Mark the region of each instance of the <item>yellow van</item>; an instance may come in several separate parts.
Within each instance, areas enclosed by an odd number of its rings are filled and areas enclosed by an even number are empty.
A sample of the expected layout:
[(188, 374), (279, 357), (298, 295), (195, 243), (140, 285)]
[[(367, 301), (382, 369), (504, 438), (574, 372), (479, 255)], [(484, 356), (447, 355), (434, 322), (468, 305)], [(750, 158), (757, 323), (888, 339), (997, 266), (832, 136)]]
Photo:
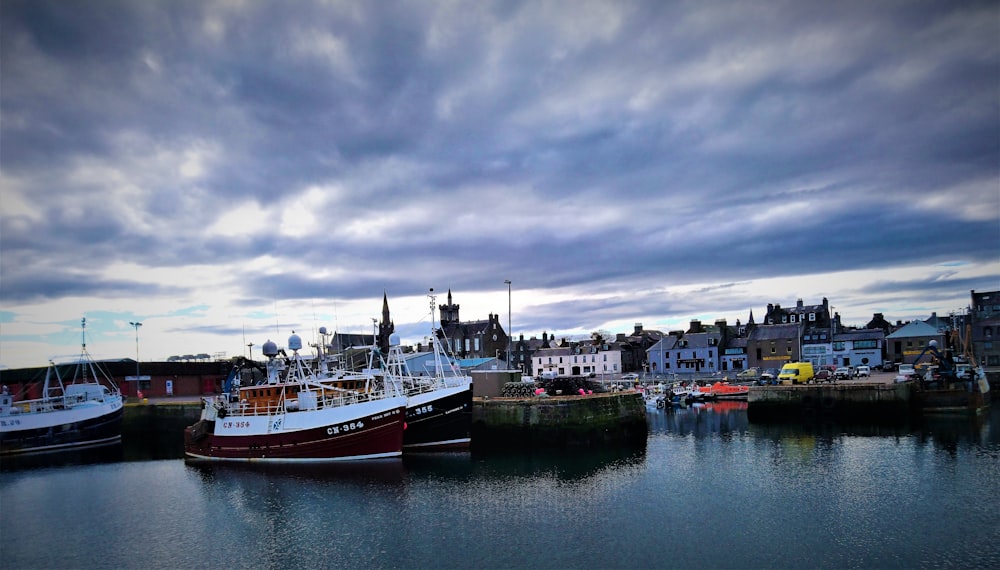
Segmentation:
[(800, 384), (808, 383), (814, 378), (814, 370), (811, 362), (796, 362), (792, 363), (786, 363), (782, 368), (777, 379), (782, 383)]

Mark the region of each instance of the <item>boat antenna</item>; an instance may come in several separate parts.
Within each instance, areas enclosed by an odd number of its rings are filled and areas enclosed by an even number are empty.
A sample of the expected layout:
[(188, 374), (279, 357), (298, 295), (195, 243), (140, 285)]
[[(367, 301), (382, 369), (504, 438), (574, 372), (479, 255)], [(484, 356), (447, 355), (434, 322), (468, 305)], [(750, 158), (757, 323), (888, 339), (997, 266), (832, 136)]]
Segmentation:
[(436, 297), (434, 294), (434, 289), (430, 287), (428, 296), (430, 300), (429, 303), (430, 307), (430, 311), (432, 323), (432, 333), (435, 326), (435, 317)]
[[(86, 361), (85, 358), (87, 353), (85, 335), (86, 321), (86, 317), (82, 317), (81, 322), (81, 355), (79, 359), (81, 363)], [(85, 383), (87, 380), (87, 368), (86, 364), (81, 366), (82, 370), (83, 380)]]

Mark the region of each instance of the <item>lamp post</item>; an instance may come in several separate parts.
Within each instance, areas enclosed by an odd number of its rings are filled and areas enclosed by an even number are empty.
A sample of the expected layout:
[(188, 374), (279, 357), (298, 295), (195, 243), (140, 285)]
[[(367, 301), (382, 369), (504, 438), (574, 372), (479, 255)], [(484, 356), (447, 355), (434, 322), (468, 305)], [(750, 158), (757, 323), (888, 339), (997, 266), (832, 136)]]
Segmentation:
[(136, 321), (134, 322), (129, 322), (129, 324), (135, 328), (136, 350), (136, 385), (137, 393), (141, 386), (140, 378), (139, 359), (139, 344), (138, 329), (142, 326), (142, 322)]
[(503, 282), (508, 286), (508, 327), (507, 334), (508, 338), (507, 347), (507, 354), (508, 370), (513, 369), (510, 365), (511, 357), (511, 337), (512, 333), (511, 326), (511, 286), (512, 282), (508, 279)]

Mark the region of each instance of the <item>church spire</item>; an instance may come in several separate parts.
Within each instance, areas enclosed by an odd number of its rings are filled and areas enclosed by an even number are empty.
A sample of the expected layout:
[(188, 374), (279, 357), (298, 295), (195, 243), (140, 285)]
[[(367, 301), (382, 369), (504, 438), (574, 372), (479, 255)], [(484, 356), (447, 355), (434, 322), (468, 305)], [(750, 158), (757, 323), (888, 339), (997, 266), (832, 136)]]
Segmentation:
[(378, 326), (378, 337), (376, 343), (383, 354), (388, 354), (390, 343), (390, 337), (394, 331), (394, 324), (391, 320), (389, 310), (387, 298), (387, 293), (384, 289), (382, 313), (382, 319)]

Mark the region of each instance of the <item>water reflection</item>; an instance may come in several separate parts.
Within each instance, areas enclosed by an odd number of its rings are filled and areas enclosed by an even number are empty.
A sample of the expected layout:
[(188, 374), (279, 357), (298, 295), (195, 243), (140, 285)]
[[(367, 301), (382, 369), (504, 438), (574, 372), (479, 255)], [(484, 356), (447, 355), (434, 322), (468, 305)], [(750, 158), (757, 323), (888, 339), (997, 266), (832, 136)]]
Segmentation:
[(98, 447), (63, 451), (56, 453), (42, 453), (0, 458), (0, 472), (11, 472), (25, 470), (49, 468), (57, 468), (108, 463), (117, 463), (125, 460), (124, 445), (120, 442), (115, 444)]
[(332, 463), (265, 463), (233, 462), (187, 462), (186, 466), (204, 482), (212, 484), (222, 480), (268, 480), (287, 479), (289, 483), (299, 483), (332, 482), (352, 484), (375, 484), (398, 485), (406, 482), (406, 471), (400, 458), (364, 461), (348, 461)]

